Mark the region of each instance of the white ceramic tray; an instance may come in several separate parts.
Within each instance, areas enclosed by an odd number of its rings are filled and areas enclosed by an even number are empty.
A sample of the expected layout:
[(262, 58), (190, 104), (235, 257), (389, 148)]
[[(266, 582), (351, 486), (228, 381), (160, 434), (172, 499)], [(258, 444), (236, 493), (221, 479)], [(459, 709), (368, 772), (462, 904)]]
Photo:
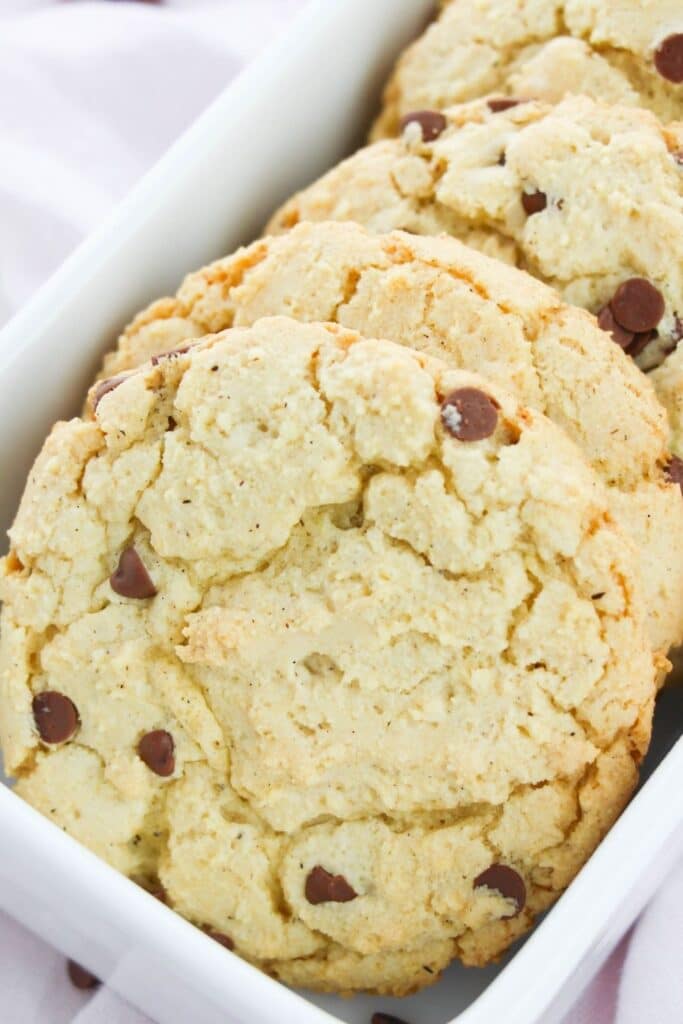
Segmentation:
[[(182, 274), (252, 238), (278, 201), (332, 164), (363, 137), (382, 82), (398, 49), (421, 28), (432, 7), (430, 0), (319, 0), (311, 4), (285, 37), (231, 87), (141, 183), (98, 234), (85, 243), (0, 336), (0, 529), (10, 525), (28, 468), (53, 420), (76, 413), (83, 390), (104, 350), (127, 319), (151, 299), (176, 287)], [(312, 998), (289, 991), (233, 956), (87, 852), (0, 785), (0, 905), (31, 929), (96, 973), (160, 1024), (311, 1024), (334, 1021), (367, 1024), (373, 1011), (383, 1009), (415, 1024), (535, 1024), (555, 1022), (601, 963), (683, 850), (683, 741), (676, 743), (683, 721), (683, 690), (665, 695), (658, 713), (655, 742), (648, 763), (649, 778), (630, 807), (554, 910), (504, 966), (480, 971), (453, 966), (437, 986), (409, 1000)]]

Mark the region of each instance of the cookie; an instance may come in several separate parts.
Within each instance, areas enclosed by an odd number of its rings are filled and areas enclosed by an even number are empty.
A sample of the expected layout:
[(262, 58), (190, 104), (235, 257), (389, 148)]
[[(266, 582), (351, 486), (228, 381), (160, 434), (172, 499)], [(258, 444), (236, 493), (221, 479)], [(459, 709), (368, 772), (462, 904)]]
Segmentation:
[(24, 798), (119, 869), (140, 880), (213, 938), (284, 981), (332, 991), (365, 989), (402, 995), (431, 982), (454, 956), (482, 964), (499, 954), (566, 886), (628, 800), (649, 738), (655, 685), (634, 546), (613, 521), (604, 485), (563, 431), (494, 383), (393, 343), (367, 340), (348, 330), (279, 318), (215, 336), (153, 362), (93, 395), (94, 418), (57, 425), (31, 473), (2, 567), (1, 730), (5, 760)]
[(303, 220), (354, 220), (378, 232), (399, 228), (425, 235), (448, 233), (483, 251), (520, 266), (559, 290), (566, 301), (598, 313), (601, 324), (644, 370), (659, 364), (683, 336), (683, 123), (663, 128), (650, 112), (599, 103), (586, 97), (571, 97), (555, 107), (530, 101), (500, 110), (496, 99), (478, 101), (444, 112), (440, 133), (426, 142), (420, 121), (409, 121), (401, 139), (383, 141), (360, 151), (281, 207), (267, 229), (276, 234)]
[(418, 41), (403, 54), (386, 88), (382, 112), (373, 130), (375, 138), (397, 135), (404, 115), (421, 110), (436, 110), (494, 93), (502, 97), (537, 98), (556, 103), (568, 93), (586, 94), (602, 101), (649, 108), (665, 123), (683, 118), (683, 10), (679, 0), (620, 0), (619, 4), (593, 0), (566, 0), (559, 2), (532, 0), (453, 0)]
[(667, 419), (648, 381), (587, 312), (563, 304), (555, 292), (520, 271), (490, 259), (450, 238), (422, 238), (402, 233), (374, 236), (353, 223), (302, 224), (283, 237), (265, 239), (188, 277), (175, 298), (161, 300), (139, 316), (120, 339), (117, 350), (106, 359), (104, 373), (111, 378), (162, 350), (184, 344), (190, 330), (198, 335), (252, 322), (265, 315), (286, 314), (301, 320), (332, 320), (371, 336), (386, 337), (487, 376), (560, 424), (576, 441), (611, 488), (612, 509), (642, 549), (642, 568), (653, 650), (663, 652), (681, 639), (683, 628), (683, 503), (680, 490), (666, 475), (670, 460)]
[[(653, 371), (650, 376), (654, 384), (658, 397), (667, 410), (671, 427), (671, 447), (679, 462), (683, 456), (683, 345), (679, 345), (675, 351), (665, 359), (662, 365)], [(681, 471), (677, 468), (676, 475), (677, 482), (681, 481)]]

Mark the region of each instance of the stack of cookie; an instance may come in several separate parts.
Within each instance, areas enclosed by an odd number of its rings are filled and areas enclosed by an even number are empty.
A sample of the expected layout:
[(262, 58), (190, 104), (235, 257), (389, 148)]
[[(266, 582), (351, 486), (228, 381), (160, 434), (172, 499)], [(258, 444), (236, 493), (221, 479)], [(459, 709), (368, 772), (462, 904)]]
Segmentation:
[(629, 800), (649, 741), (655, 693), (683, 636), (683, 306), (683, 125), (683, 17), (678, 0), (542, 3), (520, 0), (454, 0), (397, 63), (371, 143), (276, 212), (263, 239), (187, 277), (176, 296), (157, 301), (133, 321), (109, 356), (81, 419), (55, 426), (29, 478), (3, 567), (0, 730), (5, 758), (23, 796), (65, 829), (228, 947), (285, 982), (331, 991), (406, 994), (432, 982), (453, 958), (484, 965), (501, 954), (566, 887)]

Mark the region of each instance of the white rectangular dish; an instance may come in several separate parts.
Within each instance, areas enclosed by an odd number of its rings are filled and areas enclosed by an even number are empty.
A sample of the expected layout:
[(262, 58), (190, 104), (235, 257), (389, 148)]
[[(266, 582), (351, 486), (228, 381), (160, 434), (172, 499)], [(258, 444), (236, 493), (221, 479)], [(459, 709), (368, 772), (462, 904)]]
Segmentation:
[[(0, 527), (5, 530), (14, 514), (28, 469), (54, 419), (77, 413), (83, 392), (102, 354), (126, 320), (148, 301), (174, 288), (184, 273), (254, 237), (276, 203), (344, 155), (365, 132), (382, 81), (398, 49), (421, 28), (433, 4), (428, 0), (315, 0), (276, 45), (231, 86), (132, 193), (101, 230), (83, 246), (0, 335)], [(453, 966), (436, 987), (406, 1001), (360, 998), (350, 1001), (292, 993), (230, 954), (89, 853), (0, 785), (0, 906), (67, 955), (84, 964), (160, 1024), (312, 1024), (335, 1021), (368, 1024), (373, 1011), (382, 1009), (416, 1024), (491, 1024), (549, 1024), (558, 1021), (683, 851), (683, 740), (683, 700), (673, 691), (661, 699), (646, 781), (634, 801), (555, 909), (504, 965), (482, 971)]]

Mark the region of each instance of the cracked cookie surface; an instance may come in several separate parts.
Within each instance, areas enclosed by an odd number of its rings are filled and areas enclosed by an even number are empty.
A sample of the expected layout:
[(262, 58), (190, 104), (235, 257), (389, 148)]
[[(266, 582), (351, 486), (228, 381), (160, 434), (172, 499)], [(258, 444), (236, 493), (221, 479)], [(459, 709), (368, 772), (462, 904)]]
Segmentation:
[(365, 989), (401, 994), (430, 983), (454, 956), (483, 964), (502, 951), (566, 886), (620, 811), (632, 790), (650, 731), (655, 678), (633, 545), (613, 522), (603, 484), (562, 430), (490, 381), (390, 342), (368, 341), (346, 329), (275, 318), (202, 340), (93, 393), (94, 417), (56, 425), (36, 463), (11, 532), (12, 552), (2, 563), (1, 728), (4, 757), (21, 795), (119, 869), (164, 892), (168, 903), (231, 949), (286, 981), (334, 991)]
[(665, 123), (683, 118), (683, 12), (679, 0), (620, 0), (619, 4), (592, 0), (452, 0), (421, 38), (402, 55), (385, 91), (383, 109), (373, 131), (374, 138), (396, 135), (403, 115), (422, 109), (438, 110), (494, 92), (502, 96), (533, 97), (556, 103), (569, 93), (590, 95), (599, 100), (652, 109)]
[(284, 314), (300, 320), (334, 321), (367, 335), (388, 338), (492, 378), (529, 405), (543, 411), (566, 430), (610, 486), (611, 509), (639, 546), (652, 649), (664, 653), (683, 636), (683, 505), (680, 488), (669, 479), (668, 423), (648, 380), (585, 311), (565, 305), (552, 289), (451, 239), (415, 237), (401, 232), (379, 237), (352, 223), (301, 224), (284, 236), (265, 239), (188, 277), (175, 297), (158, 301), (134, 320), (105, 361), (104, 373), (113, 376), (141, 363), (155, 353), (186, 344), (189, 338), (235, 325), (251, 324), (261, 316)]
[(649, 111), (600, 103), (585, 97), (572, 97), (555, 106), (527, 101), (501, 110), (495, 97), (444, 110), (438, 127), (426, 132), (418, 120), (409, 122), (401, 138), (383, 141), (358, 152), (285, 204), (266, 229), (277, 234), (304, 220), (353, 220), (379, 232), (401, 229), (423, 235), (450, 234), (473, 246), (516, 265), (557, 289), (566, 301), (594, 312), (619, 343), (646, 370), (661, 363), (683, 337), (683, 124), (662, 126)]

